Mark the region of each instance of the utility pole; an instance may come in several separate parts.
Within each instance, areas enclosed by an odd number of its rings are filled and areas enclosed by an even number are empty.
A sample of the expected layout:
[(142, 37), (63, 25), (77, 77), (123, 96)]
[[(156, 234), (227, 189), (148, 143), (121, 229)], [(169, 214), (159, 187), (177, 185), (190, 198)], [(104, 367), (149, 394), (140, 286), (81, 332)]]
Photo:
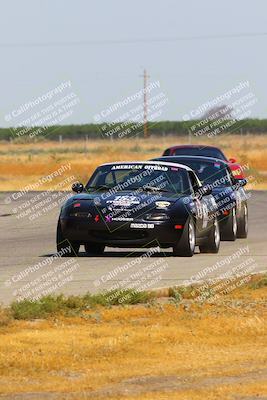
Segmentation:
[(146, 138), (149, 136), (148, 129), (147, 112), (148, 108), (147, 107), (147, 83), (149, 76), (147, 73), (146, 69), (144, 69), (144, 72), (142, 76), (144, 80), (144, 94), (143, 103), (144, 101), (143, 107), (144, 133), (144, 138)]

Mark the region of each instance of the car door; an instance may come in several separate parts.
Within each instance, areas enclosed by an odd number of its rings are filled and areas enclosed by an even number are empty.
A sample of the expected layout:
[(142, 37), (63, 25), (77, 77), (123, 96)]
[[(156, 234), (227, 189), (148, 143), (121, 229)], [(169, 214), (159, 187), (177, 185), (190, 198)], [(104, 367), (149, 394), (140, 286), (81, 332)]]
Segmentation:
[(204, 213), (205, 209), (203, 209), (202, 202), (201, 198), (199, 198), (198, 191), (200, 186), (200, 182), (198, 180), (196, 176), (192, 171), (188, 171), (189, 179), (192, 193), (192, 197), (194, 204), (194, 206), (192, 210), (195, 216), (196, 224), (196, 233), (197, 237), (201, 237), (204, 223)]
[(208, 195), (202, 196), (198, 194), (201, 194), (201, 190), (202, 186), (200, 181), (195, 173), (190, 171), (189, 174), (194, 193), (195, 194), (194, 198), (196, 213), (196, 226), (200, 237), (206, 236), (209, 229), (213, 223), (213, 214), (216, 209), (216, 203), (212, 195)]

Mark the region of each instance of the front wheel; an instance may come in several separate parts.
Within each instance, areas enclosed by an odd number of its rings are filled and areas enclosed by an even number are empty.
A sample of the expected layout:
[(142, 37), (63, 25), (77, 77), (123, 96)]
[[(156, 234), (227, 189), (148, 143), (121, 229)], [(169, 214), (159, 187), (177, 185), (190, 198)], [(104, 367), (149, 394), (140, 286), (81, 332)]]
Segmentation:
[(66, 238), (63, 235), (61, 227), (60, 221), (58, 221), (57, 230), (56, 240), (57, 246), (57, 251), (61, 257), (76, 256), (78, 255), (80, 244), (70, 241)]
[(173, 255), (176, 256), (192, 257), (194, 253), (196, 244), (196, 238), (195, 227), (194, 222), (192, 218), (188, 218), (188, 219), (184, 227), (181, 237), (177, 243), (173, 246)]
[(220, 233), (219, 224), (217, 218), (214, 221), (213, 227), (212, 227), (210, 231), (207, 239), (204, 244), (199, 246), (199, 249), (201, 253), (218, 253), (220, 245)]

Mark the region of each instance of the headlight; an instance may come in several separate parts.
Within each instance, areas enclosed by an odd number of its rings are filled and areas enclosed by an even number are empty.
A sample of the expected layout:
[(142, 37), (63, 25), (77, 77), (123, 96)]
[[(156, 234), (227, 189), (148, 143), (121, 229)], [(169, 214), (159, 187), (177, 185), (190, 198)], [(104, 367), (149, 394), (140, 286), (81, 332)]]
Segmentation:
[(168, 208), (171, 204), (170, 202), (166, 201), (157, 201), (156, 203), (155, 201), (156, 208), (160, 209), (164, 209)]
[(147, 214), (145, 218), (146, 220), (155, 221), (161, 221), (168, 220), (169, 218), (169, 216), (165, 213), (154, 213), (150, 214)]

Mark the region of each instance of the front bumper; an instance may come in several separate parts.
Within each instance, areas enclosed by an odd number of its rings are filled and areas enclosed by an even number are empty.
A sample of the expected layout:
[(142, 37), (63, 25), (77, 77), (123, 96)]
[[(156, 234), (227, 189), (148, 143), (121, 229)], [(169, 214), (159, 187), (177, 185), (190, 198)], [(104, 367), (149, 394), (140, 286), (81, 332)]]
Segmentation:
[[(97, 222), (93, 222), (73, 217), (68, 217), (66, 218), (60, 218), (60, 221), (63, 237), (71, 241), (83, 244), (87, 242), (96, 243), (113, 247), (135, 247), (148, 245), (151, 247), (160, 245), (162, 247), (170, 247), (180, 239), (183, 229), (175, 229), (175, 224), (170, 221), (152, 221), (136, 220), (129, 222), (116, 222), (106, 223), (102, 221)], [(132, 223), (137, 224), (142, 224), (142, 227), (138, 228), (131, 227)], [(178, 221), (175, 223), (184, 226), (185, 221)], [(144, 225), (150, 225), (150, 228), (143, 228)]]

